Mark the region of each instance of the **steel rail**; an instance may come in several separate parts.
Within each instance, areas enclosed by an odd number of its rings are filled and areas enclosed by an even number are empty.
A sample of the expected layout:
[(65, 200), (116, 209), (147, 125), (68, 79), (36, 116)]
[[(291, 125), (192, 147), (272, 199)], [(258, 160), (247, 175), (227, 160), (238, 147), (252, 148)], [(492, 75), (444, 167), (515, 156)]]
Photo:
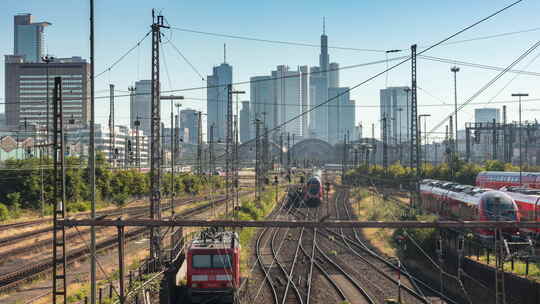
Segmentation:
[[(35, 264), (20, 269), (0, 276), (0, 292), (4, 291), (17, 285), (24, 281), (33, 277), (52, 268), (54, 262), (49, 258)], [(218, 199), (218, 200), (210, 202), (200, 206), (189, 209), (177, 215), (180, 216), (189, 216), (194, 215), (211, 208), (216, 204), (223, 204), (227, 199)], [(87, 247), (82, 247), (72, 251), (67, 258), (70, 264), (82, 258), (85, 258), (89, 252)], [(103, 250), (114, 247), (117, 241), (117, 236), (112, 237), (102, 241), (97, 244), (97, 249)], [(132, 230), (126, 233), (126, 239), (131, 239), (139, 236), (147, 232), (147, 227), (144, 227)]]

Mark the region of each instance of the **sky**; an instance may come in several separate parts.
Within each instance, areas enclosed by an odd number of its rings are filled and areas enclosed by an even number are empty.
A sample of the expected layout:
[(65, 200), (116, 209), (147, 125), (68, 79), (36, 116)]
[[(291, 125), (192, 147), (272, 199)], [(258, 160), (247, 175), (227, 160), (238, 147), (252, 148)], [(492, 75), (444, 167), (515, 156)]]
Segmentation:
[[(318, 44), (322, 30), (322, 18), (326, 17), (326, 31), (330, 46), (378, 50), (369, 51), (330, 49), (330, 61), (346, 66), (386, 59), (384, 50), (400, 49), (404, 51), (389, 56), (410, 55), (410, 45), (418, 44), (420, 49), (449, 36), (513, 2), (508, 0), (476, 1), (438, 1), (418, 0), (413, 2), (405, 0), (383, 1), (327, 1), (309, 0), (287, 1), (187, 1), (95, 0), (96, 40), (95, 71), (100, 74), (135, 44), (150, 30), (152, 7), (161, 12), (172, 27), (264, 39)], [(195, 89), (176, 92), (189, 99), (182, 101), (182, 107), (206, 111), (206, 96), (205, 83), (174, 49), (173, 44), (204, 77), (212, 72), (212, 67), (223, 63), (223, 43), (227, 45), (227, 62), (233, 66), (233, 82), (248, 81), (251, 76), (266, 75), (278, 65), (285, 64), (294, 69), (299, 65), (317, 66), (319, 49), (315, 47), (276, 44), (204, 35), (171, 29), (164, 31), (161, 59), (161, 90)], [(519, 4), (455, 37), (454, 41), (538, 28), (534, 31), (488, 39), (438, 46), (423, 55), (501, 67), (507, 66), (538, 40), (540, 29), (537, 13), (540, 9), (540, 1), (524, 0)], [(89, 59), (89, 1), (2, 0), (0, 15), (0, 54), (5, 55), (13, 53), (13, 14), (31, 13), (36, 21), (48, 21), (53, 24), (46, 29), (46, 52), (56, 57), (80, 56)], [(434, 62), (418, 58), (418, 114), (431, 114), (426, 123), (430, 130), (453, 111), (453, 76), (450, 71), (451, 63)], [(121, 95), (139, 79), (150, 79), (150, 36), (115, 66), (96, 79), (96, 118), (98, 123), (106, 123), (108, 116), (108, 89), (111, 82)], [(540, 98), (539, 77), (507, 73), (458, 114), (460, 128), (474, 119), (474, 108), (507, 104), (508, 121), (518, 120), (518, 105), (510, 93), (525, 92), (533, 99)], [(386, 86), (385, 74), (350, 91), (350, 95), (356, 102), (357, 123), (363, 123), (365, 136), (371, 136), (371, 123), (375, 124), (375, 135), (379, 136), (379, 90)], [(458, 103), (465, 101), (497, 75), (498, 71), (462, 66), (457, 76)], [(340, 71), (340, 86), (353, 87), (385, 69), (384, 63)], [(388, 86), (410, 86), (410, 63), (408, 62), (388, 72)], [(129, 97), (116, 97), (116, 124), (129, 124)], [(517, 69), (540, 72), (539, 48), (517, 65)], [(540, 113), (539, 101), (524, 101), (523, 106), (523, 120), (534, 120)], [(4, 65), (0, 64), (0, 99), (4, 97)], [(162, 105), (162, 120), (169, 125), (169, 106), (167, 102)], [(247, 92), (240, 100), (249, 100), (249, 84), (234, 87)], [(433, 139), (444, 134), (432, 133)]]

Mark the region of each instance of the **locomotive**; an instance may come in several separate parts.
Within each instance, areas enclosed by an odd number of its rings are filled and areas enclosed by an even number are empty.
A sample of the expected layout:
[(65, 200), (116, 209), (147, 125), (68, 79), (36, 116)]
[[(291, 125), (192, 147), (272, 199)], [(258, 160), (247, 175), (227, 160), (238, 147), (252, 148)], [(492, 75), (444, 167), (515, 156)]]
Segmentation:
[(323, 188), (321, 180), (322, 175), (320, 170), (314, 170), (313, 176), (309, 178), (304, 186), (302, 193), (303, 200), (307, 206), (314, 207), (320, 205), (322, 200), (323, 194)]
[[(423, 207), (442, 216), (464, 220), (497, 221), (520, 221), (520, 214), (516, 202), (507, 192), (482, 188), (450, 182), (434, 180), (423, 180), (420, 185), (420, 194), (422, 198)], [(494, 238), (494, 231), (487, 229), (476, 229), (477, 236), (485, 240)], [(502, 230), (503, 235), (515, 238), (519, 237), (519, 231), (514, 228), (508, 228)]]
[(186, 253), (186, 264), (187, 294), (192, 303), (199, 303), (207, 301), (210, 297), (215, 298), (217, 297), (221, 303), (233, 303), (235, 291), (240, 284), (240, 249), (239, 239), (237, 233), (230, 231), (226, 231), (214, 232), (204, 232), (191, 242)]

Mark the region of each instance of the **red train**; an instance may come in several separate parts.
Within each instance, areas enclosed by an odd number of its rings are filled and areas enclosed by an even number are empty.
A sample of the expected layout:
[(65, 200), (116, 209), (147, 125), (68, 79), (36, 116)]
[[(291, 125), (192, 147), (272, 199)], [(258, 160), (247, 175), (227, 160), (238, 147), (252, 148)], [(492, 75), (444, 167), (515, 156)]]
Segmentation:
[[(422, 199), (423, 208), (436, 213), (442, 216), (464, 220), (496, 221), (501, 220), (520, 221), (520, 215), (518, 207), (515, 201), (507, 192), (481, 188), (449, 182), (433, 180), (422, 180), (420, 187), (420, 192)], [(494, 231), (486, 229), (479, 229), (475, 231), (479, 237), (485, 239), (493, 239)], [(516, 237), (520, 234), (518, 230), (513, 228), (503, 230), (503, 233), (512, 237)]]
[(502, 187), (517, 186), (528, 188), (540, 189), (540, 173), (534, 172), (521, 172), (521, 185), (520, 182), (520, 172), (489, 171), (483, 171), (478, 174), (476, 178), (476, 186), (481, 187), (494, 189), (498, 189)]
[[(504, 187), (500, 189), (509, 195), (516, 203), (518, 207), (520, 215), (521, 220), (526, 221), (540, 221), (540, 190), (536, 189), (530, 189), (514, 187)], [(528, 229), (524, 228), (521, 231), (527, 234), (534, 234), (538, 238), (540, 235), (540, 229), (536, 229), (532, 228)]]
[(203, 233), (196, 239), (191, 242), (186, 252), (187, 269), (186, 273), (188, 296), (192, 303), (199, 303), (207, 301), (211, 297), (219, 299), (220, 303), (233, 303), (234, 299), (234, 294), (240, 283), (240, 246), (237, 233), (230, 231), (222, 231), (224, 232)]
[(313, 175), (313, 176), (309, 178), (304, 186), (303, 193), (303, 201), (309, 206), (319, 206), (323, 198), (323, 186), (321, 180), (321, 171), (316, 170)]

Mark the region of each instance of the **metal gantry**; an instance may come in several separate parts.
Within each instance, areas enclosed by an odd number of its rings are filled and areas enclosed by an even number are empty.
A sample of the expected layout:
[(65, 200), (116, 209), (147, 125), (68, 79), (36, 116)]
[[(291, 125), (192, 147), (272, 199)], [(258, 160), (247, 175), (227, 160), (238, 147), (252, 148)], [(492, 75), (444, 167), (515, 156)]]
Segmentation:
[[(53, 215), (53, 303), (66, 303), (67, 298), (66, 239), (65, 227), (59, 224), (60, 221), (65, 220), (66, 216), (65, 203), (65, 155), (64, 146), (62, 92), (61, 78), (55, 76), (53, 94), (53, 144), (54, 178)], [(62, 300), (58, 302), (58, 295)]]
[[(161, 38), (161, 28), (169, 28), (164, 23), (164, 19), (162, 15), (155, 16), (154, 10), (152, 10), (152, 16), (153, 22), (151, 27), (152, 29), (151, 88), (151, 143), (150, 186), (151, 190), (150, 197), (150, 218), (161, 220), (161, 193), (160, 189), (161, 181), (161, 144), (160, 140), (161, 118), (160, 113), (161, 109), (160, 94), (160, 63), (159, 54)], [(150, 231), (150, 257), (159, 265), (161, 258), (161, 239), (159, 227), (153, 227)]]

